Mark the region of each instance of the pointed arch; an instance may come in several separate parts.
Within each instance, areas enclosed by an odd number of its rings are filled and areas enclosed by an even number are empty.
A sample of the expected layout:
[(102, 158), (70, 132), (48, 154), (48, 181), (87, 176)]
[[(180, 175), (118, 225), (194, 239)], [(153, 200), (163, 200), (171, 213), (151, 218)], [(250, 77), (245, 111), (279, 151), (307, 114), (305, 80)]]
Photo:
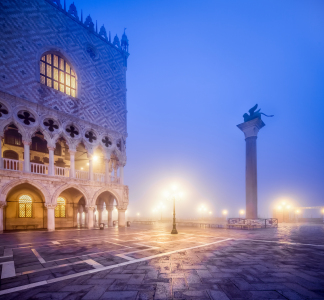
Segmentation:
[(79, 185), (72, 183), (68, 183), (58, 188), (54, 193), (51, 199), (51, 203), (54, 204), (58, 203), (57, 202), (57, 199), (63, 191), (64, 191), (70, 188), (73, 188), (77, 190), (81, 193), (82, 193), (85, 199), (87, 205), (89, 202), (88, 198), (89, 199), (90, 199), (88, 194), (86, 190), (80, 185)]
[(123, 202), (121, 196), (116, 193), (115, 191), (108, 187), (103, 187), (95, 193), (92, 199), (92, 205), (95, 205), (96, 203), (97, 198), (104, 192), (108, 192), (114, 196), (117, 203), (117, 205), (121, 205)]
[(6, 199), (9, 192), (15, 187), (22, 184), (26, 183), (31, 185), (38, 189), (43, 195), (45, 200), (45, 203), (50, 203), (51, 198), (47, 188), (45, 187), (41, 184), (32, 180), (28, 179), (19, 179), (12, 181), (3, 186), (0, 191), (0, 201), (2, 202), (6, 202)]

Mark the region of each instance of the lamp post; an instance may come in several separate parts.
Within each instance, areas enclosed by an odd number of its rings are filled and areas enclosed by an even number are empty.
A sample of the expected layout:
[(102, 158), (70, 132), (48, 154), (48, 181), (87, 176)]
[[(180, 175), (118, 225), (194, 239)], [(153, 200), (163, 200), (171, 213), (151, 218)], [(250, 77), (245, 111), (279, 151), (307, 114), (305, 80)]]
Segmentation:
[(226, 216), (228, 212), (226, 211), (228, 210), (223, 210), (222, 214), (224, 215), (224, 219), (226, 220)]
[(174, 186), (171, 193), (167, 192), (165, 193), (167, 198), (168, 197), (171, 200), (173, 200), (173, 228), (171, 232), (171, 234), (178, 234), (178, 232), (176, 228), (176, 221), (175, 204), (176, 198), (180, 198), (182, 195), (182, 193), (176, 190), (178, 189)]
[(202, 212), (202, 220), (204, 220), (204, 212), (208, 211), (207, 210), (207, 208), (203, 205), (201, 205), (198, 210)]
[(244, 215), (244, 210), (240, 210), (239, 213), (239, 215), (240, 217)]
[[(288, 212), (290, 208), (290, 205), (289, 205), (284, 202), (281, 202), (283, 203), (276, 208), (280, 211), (281, 209), (282, 211), (282, 222), (285, 222), (285, 211)], [(289, 220), (289, 214), (288, 216), (288, 222)]]

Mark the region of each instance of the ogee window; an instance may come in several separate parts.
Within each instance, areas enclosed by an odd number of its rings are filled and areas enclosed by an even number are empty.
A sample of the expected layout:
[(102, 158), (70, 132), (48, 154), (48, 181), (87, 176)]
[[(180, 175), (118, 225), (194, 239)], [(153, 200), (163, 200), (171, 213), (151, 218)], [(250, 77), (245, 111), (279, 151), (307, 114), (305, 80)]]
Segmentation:
[(60, 91), (64, 93), (73, 97), (76, 97), (76, 87), (77, 89), (76, 75), (74, 71), (69, 64), (65, 60), (65, 59), (55, 54), (46, 54), (41, 57), (40, 66), (40, 82), (43, 84)]

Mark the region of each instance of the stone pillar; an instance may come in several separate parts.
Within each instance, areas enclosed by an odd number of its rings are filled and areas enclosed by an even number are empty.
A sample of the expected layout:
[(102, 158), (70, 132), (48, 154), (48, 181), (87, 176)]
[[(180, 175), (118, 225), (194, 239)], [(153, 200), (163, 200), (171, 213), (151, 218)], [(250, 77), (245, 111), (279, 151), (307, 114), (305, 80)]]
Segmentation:
[(88, 228), (88, 224), (89, 218), (88, 217), (89, 213), (88, 209), (85, 209), (84, 214), (85, 212), (85, 227)]
[(5, 205), (6, 207), (6, 202), (0, 202), (0, 234), (3, 233), (4, 227), (4, 216), (3, 212)]
[(93, 175), (93, 157), (92, 155), (88, 155), (89, 161), (89, 180), (92, 181), (93, 181), (94, 176)]
[(30, 171), (30, 147), (31, 141), (23, 141), (24, 147), (24, 169), (23, 171), (27, 173), (31, 172)]
[(100, 227), (100, 223), (103, 223), (103, 208), (101, 207), (99, 208), (97, 208), (98, 214), (98, 224)]
[(2, 148), (2, 144), (3, 136), (0, 135), (0, 169), (3, 169), (3, 161)]
[(54, 204), (45, 204), (45, 206), (47, 209), (47, 230), (50, 231), (55, 231), (55, 209), (56, 205)]
[(124, 183), (124, 167), (122, 164), (120, 167), (120, 184), (123, 185)]
[(111, 158), (105, 158), (105, 183), (108, 184), (110, 183), (110, 179), (109, 164), (109, 159)]
[(54, 147), (48, 147), (49, 153), (49, 160), (48, 171), (48, 175), (54, 176), (55, 175), (54, 158)]
[(118, 227), (125, 227), (126, 225), (126, 218), (125, 213), (126, 209), (122, 209), (118, 208)]
[(76, 151), (72, 150), (69, 150), (70, 156), (70, 178), (75, 178), (75, 155)]
[(112, 217), (113, 207), (111, 206), (112, 207), (107, 207), (108, 215), (108, 227), (113, 227), (113, 222)]
[(257, 118), (250, 121), (245, 122), (236, 126), (243, 132), (245, 136), (246, 146), (246, 218), (258, 218), (257, 201), (257, 152), (256, 143), (257, 135), (260, 129), (265, 126), (264, 122), (259, 118)]
[(117, 174), (118, 166), (117, 161), (115, 161), (113, 166), (114, 170), (114, 181), (115, 183), (118, 182), (118, 172)]
[(96, 207), (92, 206), (86, 206), (88, 213), (87, 212), (88, 217), (87, 228), (89, 229), (93, 229), (94, 225), (94, 208)]

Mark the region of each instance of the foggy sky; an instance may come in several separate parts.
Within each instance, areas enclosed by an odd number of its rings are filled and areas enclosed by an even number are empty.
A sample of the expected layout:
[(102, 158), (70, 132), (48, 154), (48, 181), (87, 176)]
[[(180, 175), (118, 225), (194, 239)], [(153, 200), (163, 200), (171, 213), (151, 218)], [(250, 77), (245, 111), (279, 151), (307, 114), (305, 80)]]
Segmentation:
[[(265, 114), (275, 114), (274, 118), (263, 118), (266, 125), (258, 134), (258, 178), (259, 212), (261, 216), (271, 216), (270, 207), (283, 198), (293, 205), (304, 206), (324, 205), (324, 26), (324, 1), (278, 0), (273, 1), (159, 0), (74, 0), (79, 13), (82, 7), (84, 19), (90, 13), (93, 19), (98, 21), (98, 28), (103, 22), (107, 30), (121, 37), (124, 26), (130, 42), (127, 78), (128, 125), (127, 154), (128, 160), (125, 170), (125, 181), (130, 187), (130, 214), (137, 212), (149, 215), (158, 202), (163, 199), (162, 192), (175, 182), (185, 193), (185, 198), (178, 203), (179, 216), (198, 216), (197, 207), (203, 202), (215, 215), (228, 208), (229, 216), (238, 216), (238, 209), (245, 209), (245, 147), (244, 134), (235, 126), (243, 121), (242, 115), (257, 103)], [(172, 212), (169, 203), (165, 214)]]

